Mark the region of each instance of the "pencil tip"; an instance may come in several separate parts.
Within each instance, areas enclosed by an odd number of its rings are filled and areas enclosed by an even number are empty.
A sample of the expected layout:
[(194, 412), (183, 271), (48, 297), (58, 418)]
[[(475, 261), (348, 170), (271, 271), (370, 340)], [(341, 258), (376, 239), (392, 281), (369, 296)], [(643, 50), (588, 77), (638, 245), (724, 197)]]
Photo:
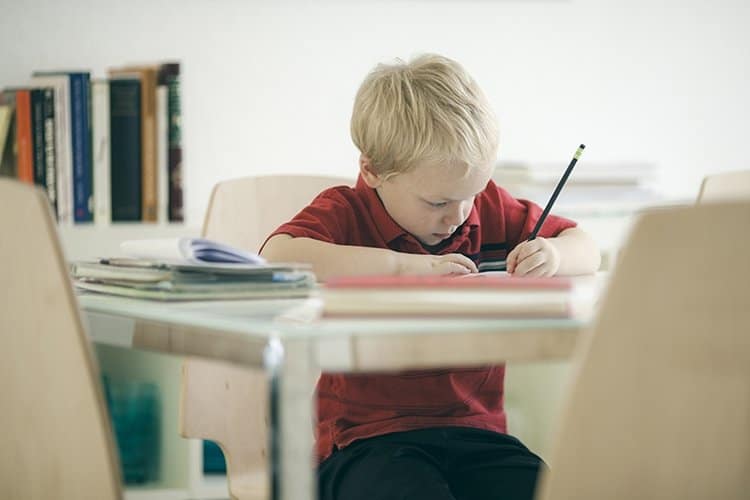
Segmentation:
[(585, 149), (585, 145), (584, 144), (580, 144), (579, 148), (581, 149)]

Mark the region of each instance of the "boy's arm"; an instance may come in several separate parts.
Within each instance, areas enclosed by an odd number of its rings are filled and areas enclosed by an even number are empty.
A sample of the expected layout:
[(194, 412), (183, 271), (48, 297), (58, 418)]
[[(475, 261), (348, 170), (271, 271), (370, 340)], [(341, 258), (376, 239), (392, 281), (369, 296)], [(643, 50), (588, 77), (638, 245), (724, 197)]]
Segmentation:
[(331, 276), (385, 274), (389, 275), (428, 274), (466, 274), (478, 271), (475, 265), (467, 256), (458, 254), (436, 255), (410, 254), (385, 249), (335, 244), (302, 237), (296, 238), (286, 234), (278, 234), (268, 240), (261, 251), (261, 255), (271, 262), (303, 262), (310, 263), (318, 279), (323, 282)]
[(579, 228), (570, 228), (561, 232), (558, 236), (551, 238), (537, 238), (531, 241), (525, 241), (516, 246), (509, 254), (507, 258), (507, 269), (509, 273), (521, 276), (542, 276), (590, 274), (596, 272), (599, 268), (601, 257), (597, 244), (586, 232)]

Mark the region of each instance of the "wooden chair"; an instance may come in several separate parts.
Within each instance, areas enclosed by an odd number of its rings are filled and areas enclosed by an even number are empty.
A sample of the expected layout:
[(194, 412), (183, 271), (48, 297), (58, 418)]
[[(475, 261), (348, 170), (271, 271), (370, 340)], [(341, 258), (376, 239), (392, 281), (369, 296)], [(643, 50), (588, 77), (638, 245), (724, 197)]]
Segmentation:
[(697, 202), (699, 203), (746, 200), (750, 199), (750, 170), (740, 171), (729, 172), (711, 175), (704, 178), (699, 191)]
[(682, 500), (701, 499), (746, 500), (750, 491), (750, 293), (750, 236), (746, 230), (750, 216), (750, 203), (706, 205), (645, 213), (634, 225), (606, 291), (591, 330), (579, 345), (573, 381), (550, 461), (550, 472), (541, 479), (539, 500), (639, 499)]
[[(181, 400), (180, 432), (184, 437), (207, 439), (218, 443), (225, 455), (230, 494), (234, 499), (245, 500), (267, 498), (269, 490), (266, 463), (267, 427), (267, 383), (265, 375), (261, 370), (249, 370), (227, 364), (189, 358), (183, 364)], [(252, 251), (258, 251), (266, 236), (308, 204), (322, 190), (335, 185), (352, 184), (353, 179), (339, 177), (277, 175), (279, 176), (247, 177), (218, 183), (213, 190), (203, 228), (203, 236)]]
[(40, 189), (8, 179), (0, 179), (0, 314), (0, 466), (0, 499), (81, 499), (104, 500), (121, 498), (121, 484), (113, 437), (99, 381), (99, 371), (83, 326), (47, 200)]

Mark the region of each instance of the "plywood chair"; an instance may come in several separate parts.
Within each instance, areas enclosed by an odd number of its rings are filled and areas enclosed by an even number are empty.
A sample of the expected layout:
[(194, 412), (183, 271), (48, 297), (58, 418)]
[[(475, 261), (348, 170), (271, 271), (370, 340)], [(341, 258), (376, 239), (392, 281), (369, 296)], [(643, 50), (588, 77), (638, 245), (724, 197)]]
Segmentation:
[(750, 492), (750, 386), (750, 236), (746, 230), (750, 221), (750, 203), (738, 204), (712, 204), (646, 213), (635, 223), (601, 303), (596, 320), (579, 347), (574, 376), (550, 461), (550, 472), (542, 478), (538, 500), (649, 499), (672, 500), (708, 499), (745, 500)]
[(699, 203), (746, 200), (750, 199), (750, 170), (745, 170), (716, 174), (705, 177), (701, 185), (698, 196), (697, 201)]
[(231, 245), (251, 251), (257, 252), (267, 236), (281, 224), (289, 220), (310, 202), (320, 192), (334, 185), (353, 185), (354, 179), (345, 177), (302, 175), (269, 175), (238, 178), (218, 183), (213, 189), (203, 227), (203, 235), (207, 238), (221, 241)]
[(43, 193), (35, 187), (7, 179), (0, 179), (0, 321), (0, 499), (19, 499), (105, 500), (121, 498), (120, 478), (111, 429), (99, 383), (98, 371), (88, 338), (85, 334), (48, 204)]
[[(266, 463), (267, 427), (266, 417), (267, 401), (267, 383), (264, 373), (204, 360), (188, 359), (183, 365), (180, 429), (184, 437), (208, 439), (218, 443), (226, 457), (230, 496), (240, 500), (267, 499), (269, 490)], [(266, 236), (308, 204), (321, 191), (334, 185), (352, 185), (353, 179), (337, 177), (313, 176), (277, 176), (248, 177), (221, 182), (213, 190), (203, 228), (203, 236), (252, 251), (258, 251)]]

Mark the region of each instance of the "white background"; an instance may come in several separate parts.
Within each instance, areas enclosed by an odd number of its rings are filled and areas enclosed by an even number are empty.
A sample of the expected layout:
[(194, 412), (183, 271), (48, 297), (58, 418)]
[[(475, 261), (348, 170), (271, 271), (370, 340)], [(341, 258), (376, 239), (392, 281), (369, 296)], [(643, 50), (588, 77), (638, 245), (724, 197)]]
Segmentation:
[(390, 0), (168, 1), (0, 0), (0, 86), (24, 84), (34, 69), (84, 68), (103, 78), (108, 67), (134, 62), (179, 59), (183, 65), (183, 128), (188, 226), (199, 226), (213, 183), (241, 175), (287, 172), (355, 175), (357, 153), (349, 137), (348, 123), (354, 94), (363, 77), (376, 63), (428, 51), (441, 53), (462, 62), (486, 91), (502, 125), (500, 159), (530, 162), (559, 162), (563, 169), (579, 142), (587, 143), (586, 162), (653, 162), (660, 170), (661, 188), (671, 197), (693, 197), (703, 174), (749, 167), (747, 141), (749, 126), (750, 2), (739, 0), (698, 1), (530, 0)]

